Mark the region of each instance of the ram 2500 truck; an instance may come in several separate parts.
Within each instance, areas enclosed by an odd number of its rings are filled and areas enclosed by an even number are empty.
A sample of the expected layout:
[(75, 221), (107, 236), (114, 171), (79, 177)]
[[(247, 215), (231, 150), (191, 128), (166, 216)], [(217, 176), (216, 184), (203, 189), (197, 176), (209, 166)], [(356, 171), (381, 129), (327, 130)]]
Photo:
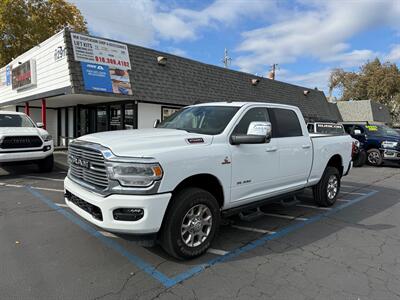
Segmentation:
[(41, 128), (42, 124), (35, 124), (26, 114), (17, 112), (7, 111), (0, 111), (0, 164), (7, 165), (18, 163), (35, 163), (38, 165), (40, 172), (50, 172), (53, 168), (53, 155), (54, 147), (52, 137), (45, 129)]
[(340, 189), (341, 178), (347, 174), (351, 167), (352, 138), (347, 135), (310, 138), (303, 116), (297, 107), (276, 104), (225, 102), (189, 106), (180, 110), (159, 124), (157, 128), (96, 133), (78, 138), (69, 145), (69, 171), (65, 181), (65, 201), (69, 207), (86, 220), (108, 231), (137, 234), (157, 234), (159, 243), (171, 255), (178, 258), (191, 258), (202, 254), (209, 248), (219, 227), (221, 216), (231, 215), (247, 209), (257, 207), (266, 202), (294, 195), (307, 187), (313, 187), (315, 201), (322, 206), (330, 206), (334, 204)]

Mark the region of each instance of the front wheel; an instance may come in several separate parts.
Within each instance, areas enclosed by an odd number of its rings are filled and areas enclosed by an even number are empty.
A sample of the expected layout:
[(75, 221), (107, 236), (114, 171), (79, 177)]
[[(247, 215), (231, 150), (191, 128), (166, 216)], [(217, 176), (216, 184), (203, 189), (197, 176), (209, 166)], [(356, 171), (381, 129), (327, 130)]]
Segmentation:
[(367, 160), (368, 164), (369, 164), (373, 166), (379, 166), (383, 163), (383, 159), (381, 153), (378, 149), (369, 149), (367, 153)]
[(50, 155), (43, 159), (38, 162), (39, 173), (40, 172), (50, 172), (53, 170), (54, 164), (54, 159), (53, 155)]
[(331, 206), (335, 203), (340, 190), (340, 182), (341, 178), (338, 169), (334, 167), (328, 166), (325, 170), (319, 183), (315, 186), (313, 188), (314, 199), (317, 204), (324, 207), (328, 207)]
[(203, 189), (195, 188), (186, 188), (173, 197), (171, 206), (168, 210), (161, 233), (160, 239), (161, 245), (166, 252), (172, 256), (179, 259), (190, 259), (201, 255), (206, 252), (214, 238), (218, 230), (220, 221), (220, 214), (218, 202), (213, 195)]

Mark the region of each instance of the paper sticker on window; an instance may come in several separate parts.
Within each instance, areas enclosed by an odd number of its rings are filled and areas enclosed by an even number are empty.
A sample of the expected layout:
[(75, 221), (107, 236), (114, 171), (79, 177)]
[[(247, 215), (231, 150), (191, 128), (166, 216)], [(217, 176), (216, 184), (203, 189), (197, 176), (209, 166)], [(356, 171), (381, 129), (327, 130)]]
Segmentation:
[(370, 131), (378, 131), (378, 127), (377, 126), (367, 125), (366, 128)]

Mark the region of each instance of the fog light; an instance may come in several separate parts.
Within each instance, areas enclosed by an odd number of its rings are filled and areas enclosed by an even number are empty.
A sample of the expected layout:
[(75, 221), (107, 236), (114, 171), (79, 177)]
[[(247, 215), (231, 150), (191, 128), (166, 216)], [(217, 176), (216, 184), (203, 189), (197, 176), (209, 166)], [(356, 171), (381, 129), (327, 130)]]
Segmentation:
[(43, 152), (48, 151), (51, 149), (51, 146), (44, 146), (43, 150), (45, 151)]
[(137, 221), (144, 217), (144, 210), (140, 208), (118, 208), (120, 209), (115, 209), (113, 212), (113, 217), (115, 220), (122, 221)]

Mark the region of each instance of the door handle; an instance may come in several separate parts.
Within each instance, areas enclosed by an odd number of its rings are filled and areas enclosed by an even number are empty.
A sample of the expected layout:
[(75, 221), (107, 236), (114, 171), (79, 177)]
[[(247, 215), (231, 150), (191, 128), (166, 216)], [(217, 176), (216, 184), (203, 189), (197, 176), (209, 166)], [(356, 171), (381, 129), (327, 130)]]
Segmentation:
[(276, 147), (268, 147), (267, 149), (266, 147), (266, 152), (274, 152), (278, 150), (278, 148)]
[(307, 149), (311, 147), (311, 145), (309, 144), (304, 144), (306, 145), (302, 145), (303, 150), (304, 149)]

